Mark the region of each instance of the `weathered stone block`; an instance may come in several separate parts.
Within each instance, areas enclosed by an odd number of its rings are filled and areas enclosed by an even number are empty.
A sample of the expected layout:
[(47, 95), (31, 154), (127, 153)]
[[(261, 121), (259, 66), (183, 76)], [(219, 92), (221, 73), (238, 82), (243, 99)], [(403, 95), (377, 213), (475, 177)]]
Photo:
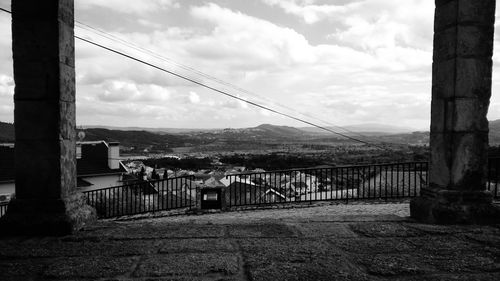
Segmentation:
[(2, 217), (0, 217), (0, 226), (2, 226), (1, 236), (17, 234), (34, 235), (65, 235), (73, 233), (77, 231), (87, 224), (93, 222), (96, 218), (95, 209), (85, 204), (85, 197), (81, 194), (74, 194), (69, 197), (63, 199), (45, 198), (24, 199), (16, 198), (10, 202), (8, 212)]
[(450, 162), (451, 152), (448, 147), (452, 140), (452, 135), (448, 133), (433, 133), (430, 137), (430, 151), (431, 149), (430, 157), (429, 184), (431, 188), (439, 187), (440, 188), (444, 188), (448, 186), (450, 182)]
[(59, 27), (59, 63), (65, 64), (74, 68), (75, 67), (74, 48), (74, 32), (73, 27), (63, 22), (60, 22)]
[(496, 0), (483, 0), (479, 1), (475, 0), (458, 0), (458, 23), (472, 23), (480, 25), (491, 26), (495, 23), (495, 12)]
[(68, 140), (61, 140), (60, 145), (60, 168), (61, 172), (60, 176), (61, 178), (60, 191), (59, 191), (62, 197), (65, 197), (71, 194), (75, 193), (77, 186), (77, 179), (76, 154), (76, 143), (75, 138)]
[(59, 1), (58, 5), (58, 9), (59, 21), (60, 21), (68, 25), (72, 28), (74, 27), (74, 1)]
[[(410, 205), (410, 209), (411, 217), (421, 222), (436, 224), (485, 224), (500, 223), (500, 207), (494, 205), (489, 203), (472, 203), (463, 201), (455, 203), (444, 203), (440, 200), (435, 200), (434, 198), (418, 197), (411, 200)], [(457, 197), (471, 196), (471, 194), (467, 195), (462, 195)]]
[(434, 36), (433, 51), (433, 61), (436, 62), (444, 61), (455, 58), (456, 54), (457, 34), (457, 26), (451, 26), (441, 31), (435, 32)]
[(441, 31), (451, 26), (452, 25), (456, 24), (457, 20), (458, 1), (454, 0), (455, 1), (442, 1), (446, 3), (439, 3), (436, 8), (435, 12), (434, 25), (434, 31)]
[(492, 196), (490, 192), (486, 191), (464, 191), (449, 189), (444, 189), (440, 190), (434, 190), (438, 202), (442, 204), (451, 204), (472, 203), (492, 203)]
[(457, 56), (466, 57), (483, 57), (488, 58), (492, 56), (493, 52), (493, 35), (494, 31), (492, 27), (469, 26), (459, 25), (456, 39), (457, 45), (457, 50), (456, 52)]
[(60, 101), (59, 104), (60, 123), (59, 124), (59, 139), (68, 140), (72, 140), (76, 139), (76, 107), (74, 102), (66, 102)]
[(59, 105), (57, 101), (38, 101), (16, 101), (14, 113), (16, 126), (15, 125), (16, 140), (48, 140), (59, 141)]
[(53, 79), (58, 77), (58, 68), (56, 62), (40, 61), (34, 61), (19, 59), (16, 63), (14, 69), (14, 75), (16, 83), (14, 100), (45, 100), (50, 99), (57, 100), (59, 96), (57, 89), (57, 81)]
[(36, 77), (30, 78), (27, 77), (22, 79), (24, 81), (20, 82), (17, 78), (17, 83), (15, 87), (14, 94), (14, 100), (46, 100), (51, 98), (54, 99), (54, 97), (50, 97), (50, 92), (47, 91), (48, 86), (47, 85), (47, 79), (40, 77), (34, 78)]
[[(442, 133), (446, 132), (447, 127), (446, 126), (446, 109), (447, 101), (443, 99), (439, 98), (433, 98), (431, 102), (431, 132), (434, 133)], [(434, 87), (433, 89), (433, 94), (434, 92)]]
[(488, 132), (488, 121), (486, 117), (488, 110), (488, 100), (482, 100), (474, 98), (459, 98), (454, 101), (453, 116), (454, 123), (452, 128), (454, 132)]
[(12, 15), (13, 18), (30, 18), (34, 20), (48, 20), (57, 21), (58, 12), (58, 8), (61, 2), (71, 2), (69, 1), (56, 1), (52, 0), (48, 1), (28, 0), (24, 0), (22, 1), (12, 1), (11, 6), (13, 12)]
[(20, 198), (46, 198), (54, 196), (52, 189), (58, 191), (61, 184), (60, 177), (60, 161), (59, 157), (60, 149), (58, 142), (54, 142), (50, 140), (30, 141), (20, 140), (16, 140), (16, 145), (15, 149), (16, 157), (16, 196)]
[(455, 95), (456, 97), (477, 98), (487, 100), (490, 98), (491, 94), (492, 60), (484, 58), (483, 59), (471, 58), (458, 58), (456, 67), (456, 90)]
[(435, 0), (435, 4), (436, 8), (439, 8), (450, 3), (451, 2), (455, 3), (456, 2), (459, 0)]
[(16, 67), (16, 63), (18, 59), (25, 60), (42, 61), (42, 58), (53, 58), (57, 59), (59, 54), (58, 45), (58, 21), (51, 22), (47, 21), (37, 21), (30, 19), (17, 19), (13, 18), (12, 29), (12, 33), (14, 34), (12, 43), (13, 45), (13, 49), (14, 67)]
[(475, 132), (471, 133), (453, 133), (453, 141), (451, 144), (453, 148), (453, 157), (451, 173), (451, 184), (450, 188), (456, 190), (485, 190), (486, 166), (487, 160), (488, 138), (488, 132)]
[(432, 86), (432, 98), (450, 98), (455, 96), (455, 79), (456, 59), (449, 59), (451, 60), (439, 61), (433, 63)]
[(454, 114), (455, 100), (453, 99), (448, 99), (447, 101), (446, 99), (445, 116), (446, 120), (445, 121), (445, 132), (449, 132), (453, 130), (452, 127), (453, 129), (455, 119), (454, 118)]
[(75, 85), (76, 84), (75, 79), (75, 71), (74, 66), (69, 66), (63, 63), (59, 63), (59, 85), (60, 93), (59, 100), (62, 101), (75, 103), (76, 92)]

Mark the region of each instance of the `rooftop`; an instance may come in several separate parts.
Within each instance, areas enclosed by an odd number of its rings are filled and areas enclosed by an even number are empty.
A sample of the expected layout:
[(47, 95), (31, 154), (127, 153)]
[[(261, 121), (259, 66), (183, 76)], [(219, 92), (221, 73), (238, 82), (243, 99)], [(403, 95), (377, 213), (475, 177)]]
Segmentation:
[(319, 204), (307, 208), (259, 210), (117, 221), (101, 221), (74, 235), (56, 238), (17, 237), (0, 239), (0, 280), (255, 280), (500, 280), (500, 226), (445, 226), (418, 224), (408, 219), (409, 211), (407, 202), (390, 204)]

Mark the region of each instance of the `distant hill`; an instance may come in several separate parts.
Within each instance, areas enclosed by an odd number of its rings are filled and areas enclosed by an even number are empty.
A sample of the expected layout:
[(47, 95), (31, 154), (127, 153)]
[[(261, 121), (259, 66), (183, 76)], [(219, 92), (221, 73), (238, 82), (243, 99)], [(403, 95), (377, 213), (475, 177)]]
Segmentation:
[(177, 134), (197, 132), (208, 132), (216, 130), (220, 130), (221, 129), (216, 129), (186, 128), (162, 128), (140, 127), (124, 127), (110, 126), (90, 125), (87, 125), (83, 126), (78, 126), (78, 128), (86, 129), (93, 128), (106, 129), (110, 130), (131, 131), (143, 131), (159, 133), (164, 133)]
[(186, 137), (179, 135), (172, 135), (162, 134), (144, 131), (132, 131), (112, 130), (100, 128), (89, 128), (84, 130), (85, 134), (84, 141), (95, 141), (97, 140), (114, 141), (120, 142), (121, 145), (126, 146), (132, 146), (147, 147), (152, 146), (158, 149), (170, 147), (175, 147), (182, 146), (187, 142)]
[(371, 123), (367, 123), (369, 124), (363, 124), (351, 125), (344, 127), (347, 129), (351, 131), (360, 132), (378, 132), (391, 134), (406, 133), (410, 133), (418, 130), (415, 130), (417, 129), (406, 127), (396, 126), (381, 124)]
[(252, 129), (255, 130), (261, 130), (262, 132), (275, 137), (286, 137), (284, 138), (293, 137), (302, 137), (307, 135), (307, 133), (302, 130), (298, 129), (294, 127), (284, 126), (279, 126), (268, 124), (262, 124)]
[[(372, 123), (370, 124), (362, 124), (343, 126), (339, 127), (327, 126), (326, 128), (348, 135), (355, 135), (356, 133), (365, 135), (370, 136), (375, 136), (395, 134), (410, 133), (416, 131), (415, 129), (411, 128), (394, 126), (381, 124)], [(319, 128), (313, 127), (301, 127), (300, 129), (307, 132), (311, 133), (326, 134), (330, 133)]]
[[(309, 127), (303, 127), (299, 128), (267, 124), (263, 124), (256, 127), (239, 129), (179, 129), (157, 128), (132, 128), (134, 127), (116, 129), (100, 128), (85, 128), (86, 136), (84, 140), (95, 140), (118, 141), (124, 146), (149, 147), (160, 149), (213, 143), (219, 141), (229, 141), (234, 143), (291, 140), (305, 140), (317, 138), (335, 137), (329, 133), (317, 128)], [(413, 142), (410, 140), (425, 140), (428, 136), (428, 132), (408, 132), (409, 128), (382, 125), (378, 124), (362, 124), (364, 125), (347, 126), (346, 129), (355, 132), (351, 135), (362, 134), (368, 136), (381, 136), (384, 140), (389, 142), (394, 141), (400, 143)], [(14, 142), (14, 126), (10, 123), (0, 122), (0, 142)], [(500, 120), (490, 121), (490, 145), (500, 145)], [(331, 127), (336, 131), (343, 132), (337, 128)]]
[(9, 123), (1, 122), (0, 120), (0, 143), (13, 142), (14, 142), (15, 137), (15, 133), (13, 124)]
[[(83, 130), (85, 133), (84, 141), (94, 141), (99, 140), (112, 141), (116, 141), (125, 146), (154, 147), (161, 148), (182, 146), (187, 142), (192, 141), (187, 137), (182, 135), (166, 134), (162, 134), (144, 131), (134, 131), (112, 130), (101, 128), (89, 128)], [(0, 142), (14, 142), (14, 128), (13, 124), (0, 122)]]
[(500, 145), (500, 119), (492, 121), (489, 122), (490, 133), (489, 134), (489, 139), (490, 145)]
[(249, 142), (247, 141), (258, 142), (275, 141), (305, 138), (311, 136), (308, 133), (293, 127), (272, 125), (270, 124), (263, 124), (256, 127), (232, 129), (232, 128), (221, 129), (204, 132), (194, 132), (189, 135), (198, 138), (216, 139), (233, 142)]

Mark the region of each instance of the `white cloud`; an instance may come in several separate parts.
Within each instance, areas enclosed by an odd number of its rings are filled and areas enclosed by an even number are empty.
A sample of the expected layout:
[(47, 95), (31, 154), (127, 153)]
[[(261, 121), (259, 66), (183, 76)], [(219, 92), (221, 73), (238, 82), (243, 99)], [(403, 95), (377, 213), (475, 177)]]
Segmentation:
[(196, 18), (211, 23), (215, 26), (211, 34), (192, 40), (189, 50), (201, 56), (226, 60), (230, 60), (246, 58), (245, 61), (246, 66), (240, 65), (244, 68), (253, 68), (265, 66), (270, 67), (278, 67), (283, 64), (306, 63), (311, 63), (315, 61), (314, 54), (308, 52), (309, 44), (304, 36), (291, 29), (278, 26), (269, 22), (252, 17), (224, 8), (212, 3), (205, 5), (191, 8), (191, 15)]
[[(181, 63), (187, 65), (300, 111), (307, 112), (336, 124), (365, 123), (371, 121), (385, 123), (395, 122), (422, 124), (414, 127), (428, 127), (431, 79), (433, 0), (405, 0), (405, 4), (392, 0), (260, 0), (270, 5), (281, 14), (273, 18), (246, 8), (250, 5), (247, 0), (232, 0), (230, 9), (227, 1), (213, 0), (208, 4), (201, 1), (118, 1), (78, 0), (77, 7), (83, 17), (98, 28), (112, 30), (115, 35)], [(297, 124), (272, 114), (266, 115), (260, 110), (241, 102), (227, 98), (162, 72), (77, 41), (77, 97), (79, 122), (86, 124), (114, 124), (133, 123), (137, 125), (192, 127), (236, 127), (264, 123), (280, 123)], [(235, 92), (227, 85), (219, 85), (172, 63), (149, 57), (134, 50), (78, 29), (77, 33), (177, 72)], [(1, 82), (3, 77), (12, 77), (11, 52), (0, 52), (0, 89), (0, 103), (5, 111), (11, 109), (13, 89)], [(0, 18), (0, 38), (10, 38), (10, 18)], [(495, 48), (494, 94), (500, 87), (498, 80), (499, 48)], [(493, 94), (490, 115), (499, 117), (498, 95)], [(0, 39), (0, 49), (10, 50), (10, 40)], [(241, 97), (263, 102), (250, 95), (241, 93)], [(102, 20), (102, 14), (110, 14), (110, 19)], [(265, 104), (278, 107), (277, 103), (267, 102)], [(121, 17), (118, 24), (113, 20)]]
[(348, 5), (318, 5), (314, 4), (314, 1), (300, 0), (261, 0), (266, 4), (280, 7), (287, 13), (295, 15), (301, 17), (305, 22), (309, 24), (313, 24), (319, 21), (337, 14), (342, 14), (347, 12), (351, 7), (349, 6), (357, 6), (359, 3), (352, 3)]
[(196, 104), (200, 103), (201, 100), (199, 95), (195, 92), (191, 91), (189, 94), (189, 99), (191, 103)]
[(174, 0), (153, 0), (141, 1), (105, 0), (106, 1), (98, 0), (76, 0), (75, 3), (75, 9), (87, 10), (93, 8), (105, 8), (119, 13), (130, 14), (145, 14), (161, 10), (166, 10), (172, 8), (179, 8), (181, 4)]
[(340, 43), (362, 48), (366, 50), (382, 47), (393, 47), (398, 45), (406, 47), (420, 48), (426, 50), (430, 50), (432, 46), (432, 34), (434, 2), (426, 0), (406, 0), (403, 6), (399, 1), (389, 0), (370, 0), (350, 1), (342, 5), (326, 4), (317, 5), (315, 0), (262, 0), (264, 3), (282, 8), (285, 12), (302, 18), (305, 22), (310, 24), (322, 21), (333, 21), (342, 23), (342, 26), (336, 26), (333, 33), (327, 36), (332, 39), (336, 39)]
[(148, 28), (159, 29), (163, 26), (162, 25), (145, 19), (138, 19), (137, 22), (141, 25)]
[(171, 95), (169, 91), (166, 89), (157, 85), (151, 84), (138, 84), (132, 81), (118, 80), (113, 80), (109, 81), (106, 81), (101, 85), (102, 91), (97, 94), (99, 100), (107, 102), (122, 102), (126, 101), (137, 102), (160, 102), (169, 100)]

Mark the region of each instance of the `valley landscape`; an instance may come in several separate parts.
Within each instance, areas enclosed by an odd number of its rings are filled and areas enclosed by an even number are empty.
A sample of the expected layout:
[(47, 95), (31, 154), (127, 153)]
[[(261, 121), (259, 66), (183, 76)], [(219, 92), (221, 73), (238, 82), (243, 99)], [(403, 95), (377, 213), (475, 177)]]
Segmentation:
[[(275, 169), (305, 167), (321, 165), (341, 165), (383, 163), (403, 161), (416, 161), (427, 160), (429, 131), (411, 131), (411, 129), (373, 124), (350, 126), (341, 129), (337, 127), (328, 128), (352, 138), (351, 139), (312, 127), (292, 127), (263, 124), (253, 128), (199, 129), (86, 126), (79, 127), (78, 131), (84, 131), (85, 137), (80, 141), (96, 141), (119, 142), (122, 159), (157, 159), (175, 157), (182, 159), (199, 159), (224, 160), (226, 164), (240, 165), (255, 168)], [(14, 124), (0, 122), (0, 143), (14, 142)], [(490, 121), (490, 146), (494, 147), (500, 145), (500, 120)], [(214, 168), (210, 165), (200, 164), (202, 168)], [(213, 163), (214, 161), (200, 161), (204, 163)], [(177, 165), (186, 166), (179, 161)], [(175, 168), (173, 163), (170, 167)]]

